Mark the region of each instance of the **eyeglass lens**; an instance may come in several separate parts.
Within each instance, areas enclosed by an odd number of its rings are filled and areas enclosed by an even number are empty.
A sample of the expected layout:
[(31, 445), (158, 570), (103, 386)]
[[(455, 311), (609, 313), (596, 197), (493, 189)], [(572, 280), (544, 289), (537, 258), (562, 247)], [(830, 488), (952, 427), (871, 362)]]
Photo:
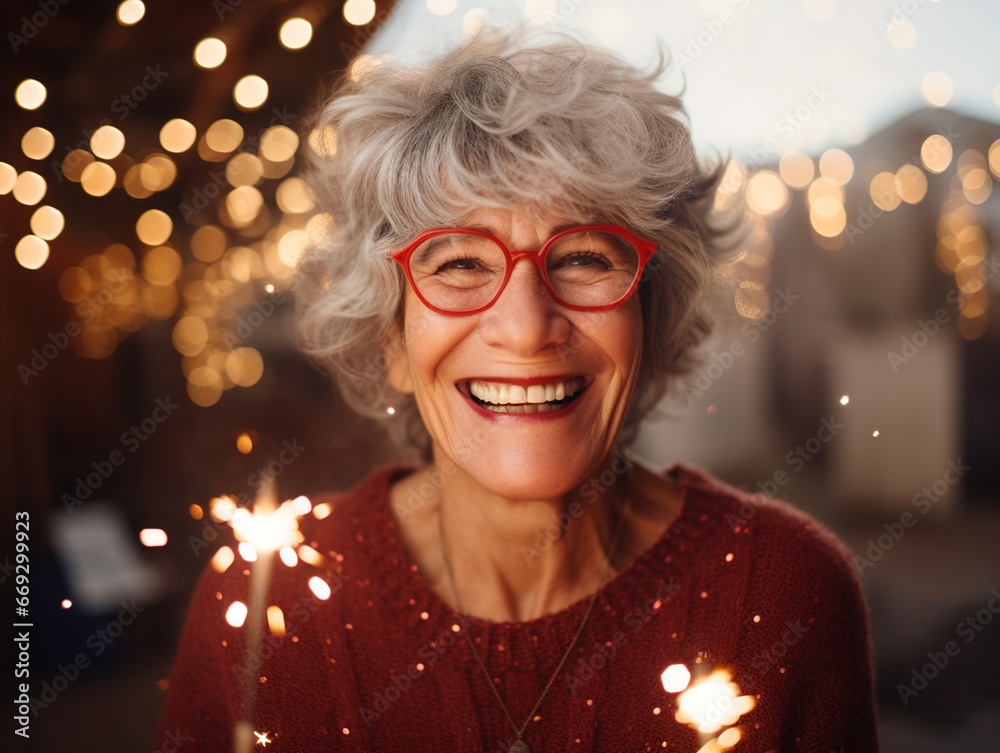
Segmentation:
[[(506, 258), (499, 243), (494, 239), (478, 235), (450, 233), (432, 237), (416, 248), (409, 260), (411, 276), (421, 295), (435, 307), (448, 311), (468, 311), (482, 307), (493, 299), (506, 274)], [(613, 304), (623, 297), (636, 278), (640, 264), (640, 253), (627, 239), (617, 233), (602, 231), (578, 231), (561, 236), (549, 249), (545, 263), (547, 276), (557, 297), (561, 302), (576, 306), (597, 307)]]

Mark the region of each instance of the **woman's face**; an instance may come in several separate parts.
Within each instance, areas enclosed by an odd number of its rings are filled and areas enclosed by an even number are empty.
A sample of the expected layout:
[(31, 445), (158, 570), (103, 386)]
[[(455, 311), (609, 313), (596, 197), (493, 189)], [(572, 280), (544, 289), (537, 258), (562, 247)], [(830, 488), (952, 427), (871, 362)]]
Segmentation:
[[(523, 259), (516, 264), (506, 289), (490, 309), (467, 316), (446, 316), (429, 310), (407, 285), (405, 297), (404, 345), (396, 351), (389, 368), (389, 384), (400, 393), (412, 393), (432, 441), (435, 461), (451, 460), (488, 490), (512, 499), (544, 499), (563, 494), (581, 484), (612, 448), (624, 420), (641, 366), (643, 326), (638, 293), (619, 307), (605, 311), (583, 312), (566, 309), (550, 297), (534, 265)], [(551, 215), (538, 220), (509, 210), (479, 209), (470, 214), (463, 226), (486, 230), (513, 250), (538, 250), (565, 220)], [(573, 401), (546, 407), (536, 412), (510, 412), (507, 406), (484, 407), (486, 402), (530, 403), (575, 389)], [(489, 399), (477, 401), (472, 392)]]

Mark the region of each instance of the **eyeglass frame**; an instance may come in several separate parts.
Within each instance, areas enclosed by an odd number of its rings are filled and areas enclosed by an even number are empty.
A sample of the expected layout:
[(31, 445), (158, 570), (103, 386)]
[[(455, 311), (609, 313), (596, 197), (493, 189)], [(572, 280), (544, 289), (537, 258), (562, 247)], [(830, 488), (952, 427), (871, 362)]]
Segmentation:
[[(449, 316), (466, 316), (482, 312), (493, 306), (505, 289), (517, 262), (524, 257), (535, 265), (550, 296), (561, 306), (576, 311), (604, 311), (623, 305), (631, 296), (637, 287), (646, 265), (658, 249), (654, 241), (644, 240), (625, 228), (617, 225), (584, 225), (563, 230), (549, 238), (538, 251), (526, 250), (510, 251), (500, 239), (489, 233), (468, 228), (437, 228), (424, 231), (407, 245), (390, 253), (390, 257), (401, 266), (411, 288), (424, 305), (436, 313)], [(409, 261), (415, 250), (427, 240), (446, 234), (462, 234), (479, 236), (494, 241), (505, 255), (505, 275), (492, 299), (482, 306), (466, 311), (452, 311), (440, 308), (430, 303), (421, 293), (412, 276)], [(615, 302), (599, 306), (583, 306), (568, 303), (559, 297), (549, 279), (544, 262), (550, 249), (563, 236), (584, 231), (595, 232), (608, 232), (620, 235), (638, 251), (639, 261), (635, 277), (627, 291)]]

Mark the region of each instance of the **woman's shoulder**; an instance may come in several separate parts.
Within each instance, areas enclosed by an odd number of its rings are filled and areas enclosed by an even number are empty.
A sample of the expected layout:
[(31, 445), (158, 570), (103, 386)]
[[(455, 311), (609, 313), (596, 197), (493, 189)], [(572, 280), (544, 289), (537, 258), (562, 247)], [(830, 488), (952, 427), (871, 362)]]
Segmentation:
[(684, 503), (696, 509), (699, 518), (707, 514), (715, 518), (717, 526), (728, 533), (745, 536), (759, 568), (769, 569), (776, 577), (787, 576), (801, 579), (807, 577), (824, 580), (834, 577), (841, 580), (858, 581), (851, 552), (828, 526), (809, 513), (782, 499), (738, 488), (719, 479), (706, 470), (694, 465), (677, 463), (667, 473), (677, 478), (685, 492)]

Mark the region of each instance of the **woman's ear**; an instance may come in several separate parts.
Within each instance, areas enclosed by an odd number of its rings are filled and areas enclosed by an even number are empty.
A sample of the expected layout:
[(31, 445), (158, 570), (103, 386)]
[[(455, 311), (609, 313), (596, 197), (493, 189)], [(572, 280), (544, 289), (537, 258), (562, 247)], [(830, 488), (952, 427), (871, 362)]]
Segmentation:
[(383, 355), (385, 360), (387, 372), (387, 383), (397, 392), (403, 394), (414, 393), (407, 356), (401, 331), (397, 326), (387, 337), (383, 344)]

